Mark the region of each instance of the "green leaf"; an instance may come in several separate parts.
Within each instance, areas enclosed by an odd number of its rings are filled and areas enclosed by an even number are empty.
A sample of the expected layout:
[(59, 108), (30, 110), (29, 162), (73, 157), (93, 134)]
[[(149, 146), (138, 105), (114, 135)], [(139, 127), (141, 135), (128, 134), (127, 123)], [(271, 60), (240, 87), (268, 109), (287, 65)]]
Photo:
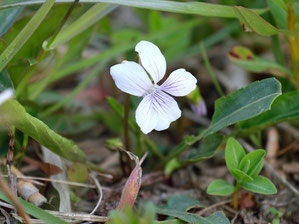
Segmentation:
[(246, 154), (245, 151), (239, 142), (235, 139), (231, 137), (230, 137), (227, 142), (225, 150), (225, 159), (227, 167), (233, 176), (235, 176), (234, 171), (239, 168), (239, 164), (242, 159)]
[(0, 70), (1, 72), (10, 61), (13, 57), (21, 48), (26, 42), (44, 19), (54, 4), (56, 0), (47, 0), (40, 8), (32, 18), (17, 36), (13, 41), (5, 50), (0, 56)]
[[(48, 224), (66, 224), (68, 223), (46, 212), (42, 209), (20, 198), (18, 198), (19, 201), (27, 213), (34, 217), (43, 221)], [(9, 199), (7, 197), (2, 191), (0, 188), (0, 199), (5, 201), (9, 203), (11, 203)]]
[(242, 168), (241, 169), (239, 165), (239, 167), (241, 170), (242, 171), (246, 173), (247, 173), (250, 167), (250, 160), (245, 160), (243, 166), (242, 164)]
[(287, 21), (287, 7), (283, 0), (268, 0), (267, 2), (270, 8), (270, 10), (278, 27), (281, 29), (286, 29), (288, 28)]
[[(23, 9), (23, 7), (17, 7), (19, 8), (8, 9), (0, 11), (0, 22), (1, 20), (0, 27), (0, 37), (12, 26), (16, 19)], [(0, 5), (6, 5), (8, 4), (15, 3), (15, 1), (11, 0), (7, 0)]]
[(159, 214), (168, 215), (166, 216), (176, 217), (184, 221), (189, 223), (204, 224), (214, 224), (214, 223), (208, 220), (208, 219), (195, 214), (186, 212), (184, 211), (173, 210), (161, 208), (160, 208), (155, 211)]
[(238, 182), (239, 183), (241, 183), (247, 181), (253, 181), (253, 178), (248, 175), (244, 172), (238, 169), (235, 169), (233, 173), (234, 173), (234, 176)]
[(229, 219), (225, 216), (224, 212), (220, 211), (218, 211), (214, 213), (206, 218), (207, 219), (214, 224), (230, 224), (230, 223)]
[(215, 134), (207, 137), (202, 140), (201, 143), (198, 148), (194, 149), (192, 149), (190, 153), (187, 157), (187, 159), (185, 159), (180, 163), (184, 164), (193, 163), (201, 161), (213, 157), (222, 143), (224, 137), (220, 134)]
[(215, 180), (208, 186), (207, 193), (211, 195), (228, 196), (232, 194), (235, 191), (235, 187), (231, 184), (221, 179), (216, 179), (218, 180)]
[[(214, 4), (199, 2), (180, 2), (161, 0), (125, 0), (127, 1), (119, 0), (90, 0), (84, 1), (84, 0), (80, 3), (86, 2), (84, 3), (96, 3), (98, 2), (115, 4), (147, 9), (158, 10), (177, 13), (181, 13), (194, 14), (204, 16), (216, 17), (231, 18), (235, 18), (236, 16), (231, 6), (226, 6), (218, 4)], [(20, 3), (12, 4), (5, 6), (0, 7), (0, 8), (4, 9), (6, 8), (19, 6), (39, 4), (43, 3), (45, 1), (38, 0), (36, 1), (31, 1)], [(252, 11), (259, 14), (264, 13), (267, 9), (253, 9)], [(61, 0), (60, 3), (71, 3), (73, 0)]]
[(68, 41), (80, 33), (81, 33), (93, 25), (112, 11), (116, 8), (116, 6), (108, 4), (98, 3), (94, 5), (80, 17), (75, 21), (67, 27), (61, 31), (59, 33), (56, 37), (53, 42), (49, 47), (49, 49), (52, 49)]
[(249, 191), (262, 194), (273, 194), (277, 193), (277, 190), (273, 183), (267, 178), (262, 176), (256, 176), (253, 181), (244, 182), (240, 184), (241, 187)]
[(234, 6), (233, 8), (236, 16), (239, 20), (242, 27), (245, 32), (253, 32), (257, 33), (261, 35), (268, 36), (274, 35), (280, 33), (285, 33), (285, 31), (280, 30), (275, 27), (266, 21), (260, 16), (253, 11), (240, 6)]
[(228, 52), (230, 53), (228, 55), (230, 60), (239, 66), (245, 69), (253, 72), (262, 73), (269, 73), (279, 77), (285, 77), (289, 78), (294, 76), (294, 75), (291, 70), (282, 65), (279, 64), (259, 57), (253, 54), (248, 48), (238, 46), (233, 48), (232, 52)]
[(80, 163), (74, 163), (68, 168), (67, 173), (68, 181), (75, 182), (83, 183), (87, 183), (88, 181), (89, 176), (88, 169), (84, 164)]
[(53, 152), (63, 157), (68, 160), (75, 162), (85, 162), (86, 158), (84, 152), (80, 150), (76, 144), (70, 140), (63, 137), (51, 130), (48, 126), (38, 119), (32, 116), (25, 111), (24, 107), (15, 100), (9, 100), (0, 106), (0, 110), (1, 118), (21, 131), (25, 134), (31, 137), (41, 144), (43, 145)]
[(256, 116), (270, 109), (272, 103), (277, 96), (281, 95), (281, 86), (279, 82), (274, 78), (269, 78), (261, 81), (257, 81), (251, 84), (244, 88), (238, 90), (226, 96), (216, 100), (215, 105), (215, 112), (213, 116), (212, 121), (209, 128), (205, 131), (204, 136), (212, 134), (225, 127), (230, 125)]
[(297, 119), (299, 118), (299, 93), (298, 91), (294, 91), (292, 92), (284, 93), (275, 100), (272, 105), (270, 110), (261, 114), (261, 115), (245, 121), (242, 121), (239, 125), (240, 128), (245, 129), (265, 128), (266, 127), (280, 122), (288, 120)]
[(202, 208), (206, 207), (204, 204), (197, 200), (186, 195), (172, 195), (168, 200), (166, 208), (171, 210), (186, 211), (187, 211), (193, 208)]
[(247, 173), (246, 171), (247, 175), (248, 175), (252, 177), (257, 176), (261, 170), (262, 166), (263, 168), (263, 163), (265, 154), (265, 150), (263, 150), (259, 149), (261, 150), (256, 150), (247, 154), (248, 155), (244, 156), (239, 165), (240, 170), (244, 170), (248, 163), (249, 160), (249, 167)]
[(1, 71), (0, 74), (0, 92), (1, 92), (9, 88), (15, 89), (14, 88), (14, 87), (9, 75), (9, 74), (6, 69), (5, 69)]

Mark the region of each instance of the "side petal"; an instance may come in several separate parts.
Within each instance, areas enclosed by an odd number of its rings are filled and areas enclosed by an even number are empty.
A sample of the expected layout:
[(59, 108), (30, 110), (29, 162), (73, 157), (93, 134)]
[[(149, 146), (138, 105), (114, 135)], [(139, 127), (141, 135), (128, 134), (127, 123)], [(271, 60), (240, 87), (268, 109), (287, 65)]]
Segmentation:
[(135, 51), (138, 52), (141, 62), (142, 65), (150, 75), (154, 81), (154, 83), (158, 83), (164, 76), (166, 72), (166, 62), (165, 58), (158, 47), (152, 43), (144, 40), (138, 43), (135, 48)]
[(183, 96), (187, 95), (196, 88), (197, 79), (189, 72), (188, 72), (184, 69), (178, 69), (174, 71), (173, 71), (167, 79), (161, 86), (161, 89), (166, 92), (174, 96)]
[(157, 113), (156, 112), (153, 105), (153, 95), (151, 94), (147, 94), (149, 95), (146, 95), (138, 106), (135, 114), (136, 120), (137, 123), (141, 130), (144, 134), (147, 134), (152, 131), (155, 127), (158, 121)]
[(153, 106), (158, 118), (158, 121), (155, 127), (155, 130), (160, 131), (167, 129), (170, 125), (170, 123), (176, 120), (180, 117), (181, 117), (181, 111), (178, 106), (177, 102), (170, 96), (162, 91), (159, 90), (153, 93)]
[(136, 62), (124, 61), (123, 63), (115, 65), (110, 68), (110, 73), (117, 87), (123, 91), (130, 94), (137, 96), (143, 96), (148, 90), (152, 88), (153, 85), (151, 81), (143, 68), (137, 63)]

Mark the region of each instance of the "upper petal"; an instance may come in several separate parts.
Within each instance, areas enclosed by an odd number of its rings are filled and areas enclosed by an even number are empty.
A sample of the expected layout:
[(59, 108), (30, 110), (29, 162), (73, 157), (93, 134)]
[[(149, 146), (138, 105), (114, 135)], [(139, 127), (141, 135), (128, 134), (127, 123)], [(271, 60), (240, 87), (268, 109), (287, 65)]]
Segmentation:
[(123, 63), (115, 65), (110, 68), (110, 72), (114, 80), (117, 87), (123, 91), (130, 94), (137, 96), (141, 96), (145, 94), (153, 85), (151, 81), (143, 68), (137, 63), (136, 62), (124, 61)]
[(141, 62), (142, 65), (150, 75), (154, 81), (156, 83), (157, 83), (162, 79), (166, 72), (166, 62), (165, 58), (158, 47), (152, 43), (144, 40), (138, 43), (135, 48), (135, 51), (138, 52)]
[(174, 71), (173, 71), (167, 79), (161, 86), (161, 89), (166, 92), (174, 96), (183, 96), (187, 95), (196, 88), (197, 79), (189, 72), (188, 72), (184, 69), (178, 69)]
[(154, 110), (153, 101), (153, 95), (151, 94), (147, 94), (149, 95), (146, 95), (138, 106), (136, 111), (135, 118), (136, 116), (136, 121), (139, 126), (144, 134), (147, 134), (152, 131), (155, 127), (158, 121), (158, 119), (156, 111)]
[(14, 96), (14, 92), (13, 89), (7, 89), (3, 91), (0, 95), (0, 104), (4, 103), (5, 101), (13, 97)]

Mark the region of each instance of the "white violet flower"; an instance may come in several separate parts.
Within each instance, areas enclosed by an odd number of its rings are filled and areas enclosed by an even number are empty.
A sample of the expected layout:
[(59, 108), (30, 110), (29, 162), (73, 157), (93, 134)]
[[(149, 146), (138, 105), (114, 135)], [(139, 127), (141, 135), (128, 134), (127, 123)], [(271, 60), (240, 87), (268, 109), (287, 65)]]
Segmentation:
[(120, 64), (115, 65), (111, 67), (110, 72), (118, 88), (127, 93), (137, 96), (142, 96), (143, 98), (136, 111), (136, 121), (143, 133), (147, 134), (154, 129), (158, 131), (167, 129), (170, 125), (170, 123), (176, 120), (181, 116), (181, 112), (176, 101), (169, 94), (176, 96), (183, 96), (187, 95), (196, 88), (197, 79), (192, 74), (181, 68), (173, 71), (163, 84), (159, 85), (157, 84), (164, 76), (166, 72), (166, 61), (159, 48), (151, 42), (145, 41), (141, 41), (136, 45), (135, 50), (139, 55), (142, 66), (136, 62), (128, 61), (124, 61)]
[(14, 96), (14, 92), (13, 89), (8, 89), (4, 90), (1, 94), (0, 92), (0, 105), (6, 101), (7, 100), (13, 97)]

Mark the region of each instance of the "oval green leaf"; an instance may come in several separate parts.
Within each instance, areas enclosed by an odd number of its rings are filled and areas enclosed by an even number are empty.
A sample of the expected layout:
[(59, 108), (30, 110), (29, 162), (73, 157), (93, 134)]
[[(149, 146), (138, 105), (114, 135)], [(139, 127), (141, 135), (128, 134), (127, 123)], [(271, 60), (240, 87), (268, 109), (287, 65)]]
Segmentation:
[(265, 154), (265, 150), (259, 149), (261, 150), (256, 150), (247, 154), (248, 155), (244, 156), (240, 163), (239, 168), (240, 170), (244, 170), (248, 163), (247, 161), (249, 161), (249, 166), (247, 172), (246, 170), (247, 175), (252, 176), (256, 176), (261, 171), (264, 159)]
[(255, 129), (260, 128), (258, 129), (264, 128), (270, 125), (288, 120), (297, 119), (299, 118), (299, 92), (297, 91), (292, 91), (294, 92), (284, 93), (275, 100), (272, 105), (271, 110), (268, 111), (254, 118), (241, 122), (238, 126), (245, 130), (244, 131), (247, 129)]
[(228, 196), (232, 194), (235, 190), (235, 187), (231, 184), (221, 179), (216, 179), (218, 180), (215, 180), (208, 186), (207, 193), (211, 195)]
[(256, 176), (253, 181), (244, 182), (240, 184), (240, 186), (249, 191), (251, 191), (255, 193), (266, 194), (273, 194), (277, 193), (277, 190), (273, 183), (267, 178), (262, 176)]
[(233, 8), (236, 16), (239, 20), (242, 27), (245, 32), (254, 32), (261, 35), (268, 36), (274, 35), (280, 33), (285, 33), (285, 31), (280, 30), (275, 27), (266, 21), (260, 16), (253, 11), (249, 9), (239, 6), (234, 6)]
[(227, 167), (233, 176), (235, 176), (234, 172), (239, 166), (239, 164), (242, 159), (245, 155), (246, 154), (245, 151), (239, 142), (235, 139), (231, 137), (230, 137), (227, 142), (225, 150), (225, 159)]
[(212, 119), (210, 126), (204, 134), (206, 136), (214, 133), (225, 127), (238, 122), (254, 117), (270, 109), (271, 105), (276, 98), (281, 94), (281, 86), (277, 79), (273, 78), (269, 78), (261, 81), (257, 81), (251, 84), (244, 88), (238, 90), (226, 96), (216, 100), (215, 105), (215, 112)]
[(253, 181), (253, 178), (248, 175), (244, 172), (238, 169), (235, 169), (234, 172), (234, 176), (238, 182), (239, 183), (245, 182), (248, 181)]
[(0, 110), (1, 118), (9, 124), (12, 125), (25, 134), (31, 137), (41, 144), (48, 148), (53, 152), (59, 155), (68, 160), (75, 162), (85, 162), (86, 158), (84, 152), (78, 148), (76, 144), (70, 140), (61, 136), (49, 128), (48, 126), (38, 119), (32, 116), (25, 111), (24, 107), (15, 100), (9, 100), (0, 106)]

